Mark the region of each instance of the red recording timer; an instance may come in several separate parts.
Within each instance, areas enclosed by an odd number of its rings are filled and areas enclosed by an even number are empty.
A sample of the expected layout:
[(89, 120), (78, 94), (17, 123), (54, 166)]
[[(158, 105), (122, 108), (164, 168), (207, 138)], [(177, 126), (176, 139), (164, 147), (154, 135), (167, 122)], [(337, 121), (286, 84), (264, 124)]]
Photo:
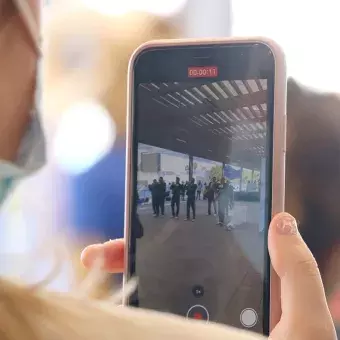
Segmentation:
[(189, 67), (188, 70), (188, 77), (191, 78), (208, 78), (217, 77), (218, 75), (218, 68), (215, 66), (205, 66), (201, 67)]

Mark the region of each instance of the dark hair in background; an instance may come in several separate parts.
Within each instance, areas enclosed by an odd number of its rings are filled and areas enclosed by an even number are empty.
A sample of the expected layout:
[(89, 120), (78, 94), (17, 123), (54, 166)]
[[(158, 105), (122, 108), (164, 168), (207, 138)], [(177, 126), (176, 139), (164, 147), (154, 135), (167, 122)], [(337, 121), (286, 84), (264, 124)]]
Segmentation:
[(334, 94), (324, 93), (305, 88), (290, 78), (288, 84), (287, 111), (288, 126), (287, 141), (286, 203), (286, 210), (291, 213), (297, 218), (302, 235), (316, 258), (322, 275), (327, 293), (331, 293), (337, 283), (336, 274), (332, 269), (331, 262), (337, 261), (336, 247), (340, 245), (340, 97)]

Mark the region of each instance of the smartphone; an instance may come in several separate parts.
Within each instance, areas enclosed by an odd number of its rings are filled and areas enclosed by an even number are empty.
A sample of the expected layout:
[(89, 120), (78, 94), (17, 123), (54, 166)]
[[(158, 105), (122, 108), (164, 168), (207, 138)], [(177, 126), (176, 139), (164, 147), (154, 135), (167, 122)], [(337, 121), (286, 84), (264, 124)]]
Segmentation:
[(127, 305), (171, 313), (207, 322), (211, 321), (248, 329), (264, 334), (269, 333), (270, 288), (270, 264), (267, 248), (267, 229), (272, 215), (284, 209), (284, 197), (286, 72), (283, 52), (274, 42), (260, 38), (242, 39), (158, 41), (147, 43), (138, 48), (132, 57), (129, 70), (129, 99), (127, 153), (126, 212), (126, 233), (127, 245), (125, 278), (138, 277), (138, 289), (125, 301)]

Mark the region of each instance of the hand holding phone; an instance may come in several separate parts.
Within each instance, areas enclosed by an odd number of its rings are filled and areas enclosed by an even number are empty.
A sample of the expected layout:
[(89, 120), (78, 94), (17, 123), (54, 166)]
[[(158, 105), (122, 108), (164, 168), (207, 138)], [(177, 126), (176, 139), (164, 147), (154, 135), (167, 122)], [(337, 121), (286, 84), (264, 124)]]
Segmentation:
[[(272, 215), (283, 210), (284, 194), (285, 126), (285, 105), (286, 81), (284, 60), (281, 50), (272, 42), (261, 39), (232, 39), (219, 41), (176, 41), (147, 43), (137, 50), (130, 63), (130, 97), (129, 101), (126, 221), (127, 258), (126, 278), (137, 275), (139, 279), (138, 292), (127, 301), (130, 305), (174, 313), (190, 318), (223, 323), (268, 334), (269, 330), (270, 284), (270, 263), (267, 250), (267, 228)], [(206, 199), (198, 200), (197, 187), (206, 184)], [(185, 189), (185, 196), (175, 189), (166, 190), (173, 183), (181, 183)], [(143, 237), (138, 237), (139, 224), (144, 227)], [(137, 191), (139, 199), (134, 199)]]
[[(280, 280), (279, 284), (281, 292), (279, 297), (282, 302), (283, 312), (285, 317), (280, 320), (280, 315), (277, 315), (278, 319), (278, 323), (270, 335), (271, 339), (275, 340), (279, 340), (291, 335), (290, 339), (309, 339), (313, 340), (326, 339), (333, 340), (337, 339), (332, 319), (327, 305), (320, 275), (315, 260), (298, 232), (292, 232), (296, 226), (296, 222), (293, 217), (286, 213), (282, 213), (275, 216), (270, 225), (269, 244), (269, 249), (271, 256), (274, 270), (278, 273)], [(96, 259), (104, 254), (105, 262), (105, 270), (114, 273), (123, 271), (124, 263), (124, 252), (125, 242), (121, 238), (120, 240), (113, 240), (100, 245), (92, 245), (87, 247), (82, 254), (82, 262), (87, 268), (91, 268)], [(287, 229), (287, 220), (294, 225)], [(282, 221), (286, 227), (282, 229)], [(317, 308), (310, 307), (317, 304)], [(289, 271), (290, 275), (286, 275)], [(300, 294), (303, 290), (304, 294)]]

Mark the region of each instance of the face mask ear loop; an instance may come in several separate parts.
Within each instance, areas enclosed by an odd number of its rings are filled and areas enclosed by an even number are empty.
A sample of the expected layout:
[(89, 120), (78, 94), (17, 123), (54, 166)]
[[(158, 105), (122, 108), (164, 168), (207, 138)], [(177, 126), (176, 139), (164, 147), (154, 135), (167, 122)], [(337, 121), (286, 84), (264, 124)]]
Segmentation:
[(31, 8), (29, 5), (27, 0), (13, 0), (20, 14), (34, 44), (36, 50), (39, 56), (41, 56), (40, 37), (40, 28)]

